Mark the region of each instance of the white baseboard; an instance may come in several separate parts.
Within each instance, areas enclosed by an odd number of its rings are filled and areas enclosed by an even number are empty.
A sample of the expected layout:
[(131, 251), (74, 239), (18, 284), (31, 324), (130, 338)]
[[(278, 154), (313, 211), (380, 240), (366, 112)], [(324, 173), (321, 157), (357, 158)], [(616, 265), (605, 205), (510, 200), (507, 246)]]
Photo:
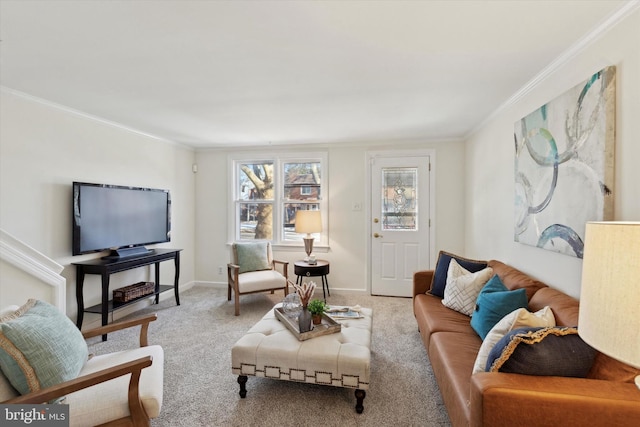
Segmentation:
[(227, 288), (228, 284), (227, 282), (220, 282), (202, 281), (193, 282), (195, 286), (209, 287), (218, 288)]

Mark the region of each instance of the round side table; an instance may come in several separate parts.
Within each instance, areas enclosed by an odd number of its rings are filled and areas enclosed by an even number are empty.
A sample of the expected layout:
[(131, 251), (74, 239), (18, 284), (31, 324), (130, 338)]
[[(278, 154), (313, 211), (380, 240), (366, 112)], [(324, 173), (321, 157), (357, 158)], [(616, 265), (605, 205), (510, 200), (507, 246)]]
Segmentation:
[[(330, 296), (330, 292), (327, 277), (330, 270), (330, 265), (329, 261), (323, 260), (317, 260), (317, 264), (309, 264), (302, 260), (294, 261), (294, 274), (298, 276), (296, 282), (297, 284), (301, 284), (303, 280), (303, 277), (321, 277), (323, 289), (323, 297), (326, 302), (326, 295)], [(325, 295), (325, 286), (326, 288), (326, 294)]]

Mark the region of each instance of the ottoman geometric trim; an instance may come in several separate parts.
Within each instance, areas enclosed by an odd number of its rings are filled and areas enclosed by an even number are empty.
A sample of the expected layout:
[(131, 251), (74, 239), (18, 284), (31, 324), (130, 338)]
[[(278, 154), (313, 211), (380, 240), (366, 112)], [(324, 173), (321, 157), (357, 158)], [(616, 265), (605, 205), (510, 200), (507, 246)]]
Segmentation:
[(275, 316), (272, 309), (241, 338), (232, 346), (232, 373), (245, 378), (237, 379), (241, 386), (241, 396), (247, 376), (253, 376), (273, 379), (357, 389), (358, 404), (355, 408), (361, 412), (365, 391), (369, 387), (370, 377), (372, 310), (364, 307), (361, 312), (364, 317), (360, 319), (352, 319), (340, 320), (342, 327), (340, 332), (316, 337), (305, 341), (300, 341)]

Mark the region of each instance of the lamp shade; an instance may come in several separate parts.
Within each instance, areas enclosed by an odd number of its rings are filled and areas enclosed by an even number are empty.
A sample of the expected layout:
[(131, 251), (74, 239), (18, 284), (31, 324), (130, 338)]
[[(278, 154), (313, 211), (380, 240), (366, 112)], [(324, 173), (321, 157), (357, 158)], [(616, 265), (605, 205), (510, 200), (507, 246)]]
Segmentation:
[(578, 327), (579, 333), (583, 340), (599, 351), (633, 367), (640, 368), (640, 222), (588, 222), (586, 228)]
[(321, 218), (320, 211), (304, 210), (299, 210), (296, 212), (295, 223), (295, 233), (317, 233), (322, 231), (322, 223)]

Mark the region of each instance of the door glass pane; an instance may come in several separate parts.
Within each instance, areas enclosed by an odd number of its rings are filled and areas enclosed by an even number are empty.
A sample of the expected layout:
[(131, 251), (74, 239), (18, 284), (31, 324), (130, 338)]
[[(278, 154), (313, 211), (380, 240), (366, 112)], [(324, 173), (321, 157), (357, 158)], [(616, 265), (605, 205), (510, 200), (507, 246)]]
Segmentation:
[(382, 168), (382, 211), (381, 213), (383, 230), (417, 230), (418, 217), (417, 204), (417, 168)]

